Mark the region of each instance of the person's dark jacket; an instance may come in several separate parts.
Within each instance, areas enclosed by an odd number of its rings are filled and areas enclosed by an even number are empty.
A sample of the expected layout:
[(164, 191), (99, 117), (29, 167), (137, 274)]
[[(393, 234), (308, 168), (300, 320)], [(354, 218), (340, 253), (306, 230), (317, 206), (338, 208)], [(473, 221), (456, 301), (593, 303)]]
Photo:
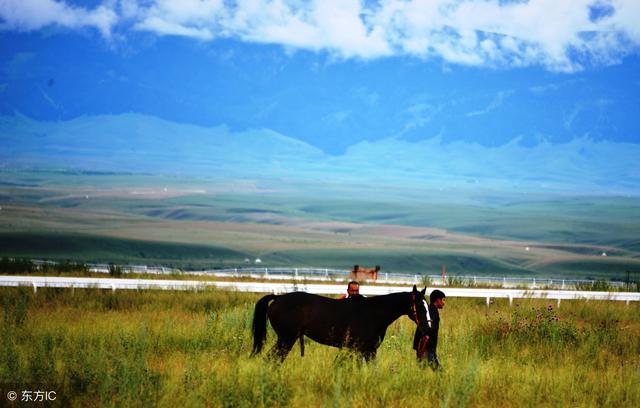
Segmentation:
[[(427, 351), (434, 354), (436, 353), (438, 338), (439, 326), (440, 320), (438, 308), (429, 303), (428, 307), (431, 320), (432, 320), (430, 328), (426, 327), (422, 328), (423, 329), (417, 328), (414, 336), (413, 348), (417, 351), (419, 342), (423, 335), (429, 335), (429, 340), (427, 346)], [(422, 332), (426, 330), (426, 334)]]

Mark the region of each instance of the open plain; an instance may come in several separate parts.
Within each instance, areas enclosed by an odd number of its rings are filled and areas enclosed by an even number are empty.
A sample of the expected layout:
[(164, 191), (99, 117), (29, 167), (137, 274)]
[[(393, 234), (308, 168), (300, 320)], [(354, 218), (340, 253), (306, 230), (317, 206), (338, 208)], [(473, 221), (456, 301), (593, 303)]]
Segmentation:
[(348, 183), (306, 183), (299, 185), (295, 181), (242, 179), (236, 182), (199, 178), (181, 178), (133, 174), (68, 172), (3, 171), (0, 189), (0, 240), (4, 256), (89, 262), (107, 262), (172, 266), (190, 269), (244, 266), (247, 261), (262, 260), (262, 266), (323, 267), (349, 269), (354, 265), (381, 265), (384, 272), (439, 273), (443, 266), (451, 275), (540, 276), (558, 278), (637, 279), (640, 268), (640, 242), (636, 233), (640, 228), (640, 207), (633, 197), (524, 194), (468, 189), (446, 190), (400, 186), (352, 185)]

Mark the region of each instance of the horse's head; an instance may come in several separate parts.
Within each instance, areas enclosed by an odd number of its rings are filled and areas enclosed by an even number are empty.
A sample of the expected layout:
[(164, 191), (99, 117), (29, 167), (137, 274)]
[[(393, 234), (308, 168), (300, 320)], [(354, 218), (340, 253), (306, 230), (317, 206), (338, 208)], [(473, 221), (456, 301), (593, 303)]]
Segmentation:
[(422, 290), (418, 292), (416, 285), (414, 285), (412, 291), (410, 294), (410, 310), (408, 314), (411, 319), (417, 324), (418, 328), (422, 329), (428, 327), (426, 304), (424, 296), (426, 292), (426, 287)]

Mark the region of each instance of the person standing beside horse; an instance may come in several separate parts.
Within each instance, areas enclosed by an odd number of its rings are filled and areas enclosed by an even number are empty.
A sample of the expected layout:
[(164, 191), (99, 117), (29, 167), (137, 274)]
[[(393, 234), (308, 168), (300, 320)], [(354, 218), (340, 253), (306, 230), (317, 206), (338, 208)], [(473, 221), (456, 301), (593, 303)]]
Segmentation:
[(432, 369), (436, 370), (441, 368), (440, 362), (437, 353), (438, 334), (440, 322), (439, 309), (443, 308), (445, 304), (445, 293), (436, 289), (431, 292), (430, 297), (430, 302), (427, 306), (427, 327), (417, 327), (414, 337), (414, 342), (413, 347), (416, 352), (418, 361), (423, 363), (426, 358), (428, 364)]
[(360, 295), (359, 290), (359, 286), (360, 288), (359, 282), (355, 281), (350, 281), (347, 288), (347, 293), (340, 296), (339, 299), (345, 299), (357, 297), (361, 297), (363, 295)]

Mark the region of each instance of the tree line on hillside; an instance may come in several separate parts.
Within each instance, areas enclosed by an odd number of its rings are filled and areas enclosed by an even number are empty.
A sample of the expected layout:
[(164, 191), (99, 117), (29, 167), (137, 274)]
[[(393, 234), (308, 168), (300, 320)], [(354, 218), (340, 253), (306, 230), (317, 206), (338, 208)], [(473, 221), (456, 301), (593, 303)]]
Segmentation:
[(72, 272), (87, 273), (89, 272), (89, 268), (86, 264), (74, 262), (67, 260), (63, 262), (46, 262), (38, 263), (26, 258), (16, 258), (2, 257), (0, 260), (0, 272), (5, 274), (10, 273), (30, 274), (31, 273), (55, 273)]
[[(46, 274), (77, 273), (82, 274), (86, 274), (90, 273), (90, 269), (88, 265), (80, 262), (75, 262), (68, 260), (61, 262), (35, 262), (27, 258), (11, 258), (7, 256), (0, 258), (0, 274), (29, 274), (33, 273)], [(121, 266), (109, 263), (109, 274), (113, 276), (121, 276), (124, 272)]]

